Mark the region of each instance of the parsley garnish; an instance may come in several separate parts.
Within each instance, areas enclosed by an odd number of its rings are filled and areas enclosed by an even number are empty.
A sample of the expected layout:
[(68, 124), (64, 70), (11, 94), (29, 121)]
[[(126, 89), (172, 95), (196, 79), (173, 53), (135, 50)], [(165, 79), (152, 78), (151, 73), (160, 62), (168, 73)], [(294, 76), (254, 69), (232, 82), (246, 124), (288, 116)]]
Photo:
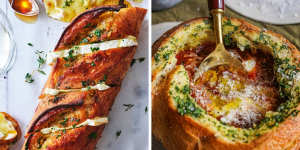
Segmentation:
[(92, 52), (98, 51), (99, 49), (99, 47), (92, 47), (90, 48)]
[(116, 133), (117, 138), (121, 135), (122, 131), (120, 130), (119, 129)]
[(38, 69), (37, 71), (42, 74), (45, 75), (47, 74), (42, 70)]
[(31, 43), (27, 43), (27, 45), (33, 47), (33, 44)]
[(88, 86), (87, 81), (81, 81), (83, 87), (87, 86), (87, 84)]
[(141, 57), (139, 58), (133, 59), (131, 62), (130, 66), (132, 67), (136, 62), (137, 61), (140, 63), (144, 61), (145, 59), (145, 57)]
[(66, 125), (69, 119), (67, 118), (63, 118), (65, 119), (61, 122), (59, 123), (63, 126), (67, 126)]
[(88, 43), (89, 42), (88, 39), (84, 38), (85, 39), (81, 39), (83, 40), (79, 42), (81, 43)]
[(124, 107), (126, 107), (125, 110), (126, 111), (130, 110), (134, 105), (135, 104), (123, 104)]
[(29, 73), (28, 72), (25, 76), (25, 82), (31, 83), (34, 82), (34, 79), (33, 79), (31, 74)]
[(136, 59), (132, 59), (130, 66), (132, 67), (136, 62)]
[(63, 57), (63, 59), (66, 61), (74, 61), (75, 60), (75, 56), (72, 54), (74, 54), (74, 50), (72, 49), (68, 52), (68, 56), (67, 57)]
[(64, 3), (63, 8), (71, 6), (71, 4), (75, 1), (71, 0), (65, 0)]
[(93, 61), (91, 64), (91, 66), (96, 66), (95, 62)]
[(103, 80), (99, 80), (99, 83), (104, 83), (107, 79), (107, 75), (105, 74), (103, 78)]
[(103, 31), (99, 29), (96, 29), (94, 33), (95, 36), (100, 37), (101, 37), (101, 35)]
[(146, 105), (145, 110), (146, 114), (148, 111), (148, 107)]

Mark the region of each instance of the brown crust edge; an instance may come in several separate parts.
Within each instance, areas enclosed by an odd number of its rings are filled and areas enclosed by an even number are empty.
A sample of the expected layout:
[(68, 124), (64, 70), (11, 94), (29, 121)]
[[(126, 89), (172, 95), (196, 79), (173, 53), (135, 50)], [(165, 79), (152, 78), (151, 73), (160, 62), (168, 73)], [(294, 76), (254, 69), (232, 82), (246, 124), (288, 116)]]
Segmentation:
[(1, 140), (0, 141), (0, 145), (5, 144), (7, 144), (8, 145), (13, 143), (17, 141), (21, 138), (21, 134), (22, 134), (20, 127), (17, 121), (11, 116), (7, 113), (5, 112), (0, 112), (1, 113), (3, 113), (6, 119), (12, 122), (13, 125), (17, 132), (17, 136), (13, 139), (5, 141)]

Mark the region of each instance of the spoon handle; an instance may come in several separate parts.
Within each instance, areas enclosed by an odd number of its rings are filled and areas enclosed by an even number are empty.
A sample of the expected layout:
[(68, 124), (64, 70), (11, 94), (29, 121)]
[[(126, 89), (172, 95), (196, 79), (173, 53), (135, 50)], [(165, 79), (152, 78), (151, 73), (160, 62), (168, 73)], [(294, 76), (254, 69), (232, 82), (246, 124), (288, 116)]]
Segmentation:
[(7, 106), (8, 108), (7, 100), (8, 102), (7, 97), (8, 99), (7, 94), (7, 74), (6, 72), (2, 74), (0, 74), (0, 112), (7, 112)]
[(209, 8), (212, 15), (213, 19), (214, 30), (216, 38), (216, 44), (223, 44), (222, 31), (222, 19), (224, 11), (224, 0), (208, 0)]
[(224, 0), (208, 0), (209, 8), (209, 10), (216, 9), (220, 9), (224, 10)]

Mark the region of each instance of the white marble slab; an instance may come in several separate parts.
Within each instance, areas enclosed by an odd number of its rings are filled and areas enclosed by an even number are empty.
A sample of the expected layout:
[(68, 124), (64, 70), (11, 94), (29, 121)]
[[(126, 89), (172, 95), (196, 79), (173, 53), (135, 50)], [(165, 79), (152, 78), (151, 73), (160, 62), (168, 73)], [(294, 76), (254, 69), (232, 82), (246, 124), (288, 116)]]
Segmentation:
[[(45, 14), (45, 10), (41, 0), (38, 1), (41, 12), (36, 22), (32, 24), (28, 24), (21, 21), (16, 17), (9, 7), (7, 0), (0, 0), (0, 8), (6, 12), (14, 30), (17, 47), (17, 59), (12, 69), (8, 74), (8, 113), (17, 119), (22, 129), (22, 139), (17, 142), (12, 148), (14, 150), (20, 150), (24, 140), (23, 136), (24, 136), (26, 128), (33, 115), (38, 102), (38, 97), (50, 71), (50, 67), (46, 66), (44, 70), (47, 74), (46, 76), (38, 73), (33, 76), (35, 81), (31, 84), (25, 82), (25, 74), (37, 68), (36, 56), (33, 52), (37, 50), (51, 51), (54, 47), (67, 24), (51, 19)], [(109, 116), (110, 120), (105, 129), (100, 140), (97, 145), (97, 149), (106, 150), (148, 150), (148, 132), (149, 128), (148, 123), (149, 115), (145, 112), (145, 108), (148, 104), (148, 64), (149, 60), (148, 51), (148, 33), (149, 11), (143, 23), (139, 37), (139, 44), (135, 58), (146, 57), (145, 61), (141, 63), (136, 63), (129, 71), (123, 82), (121, 91), (116, 99)], [(145, 0), (141, 3), (133, 3), (134, 6), (148, 8), (148, 1)], [(125, 107), (122, 104), (134, 104), (134, 107), (128, 111), (124, 111)], [(121, 134), (117, 139), (116, 134), (119, 129), (123, 132)], [(33, 48), (27, 45), (29, 42), (33, 44)]]

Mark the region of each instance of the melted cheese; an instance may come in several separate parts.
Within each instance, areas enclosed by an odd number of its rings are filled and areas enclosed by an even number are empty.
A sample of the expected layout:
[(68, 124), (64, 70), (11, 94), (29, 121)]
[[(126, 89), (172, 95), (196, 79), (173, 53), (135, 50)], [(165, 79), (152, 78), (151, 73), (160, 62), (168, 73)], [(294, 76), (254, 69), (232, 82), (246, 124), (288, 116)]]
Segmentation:
[(56, 95), (60, 93), (74, 92), (79, 91), (83, 91), (94, 90), (96, 89), (102, 91), (100, 90), (105, 90), (111, 87), (109, 86), (104, 83), (100, 83), (98, 84), (97, 84), (93, 86), (89, 86), (84, 88), (78, 89), (70, 89), (60, 90), (56, 89), (48, 88), (45, 89), (44, 94), (51, 95)]
[[(74, 17), (87, 10), (98, 6), (109, 5), (117, 5), (119, 4), (119, 0), (44, 0), (44, 2), (46, 10), (47, 15), (55, 19), (60, 20), (66, 22), (70, 22)], [(129, 5), (128, 2), (125, 2), (125, 4)]]
[(62, 128), (55, 126), (47, 128), (40, 129), (41, 133), (45, 134), (49, 134), (54, 132), (66, 130), (71, 129), (77, 128), (85, 126), (98, 126), (108, 123), (108, 118), (106, 117), (96, 117), (92, 119), (87, 119), (87, 120), (81, 123), (76, 125), (63, 128)]
[(12, 123), (12, 122), (6, 119), (4, 114), (2, 113), (0, 113), (0, 140), (9, 140), (15, 138), (17, 136), (17, 132)]
[(246, 70), (247, 71), (249, 72), (254, 69), (255, 65), (256, 65), (256, 61), (252, 59), (244, 61), (243, 60), (242, 64)]
[(68, 56), (70, 51), (72, 50), (73, 52), (73, 56), (84, 54), (92, 53), (94, 51), (91, 49), (96, 48), (98, 48), (97, 52), (98, 51), (102, 51), (115, 48), (127, 47), (136, 46), (138, 45), (136, 38), (137, 37), (132, 36), (128, 36), (127, 38), (116, 40), (112, 40), (99, 43), (87, 44), (88, 45), (75, 46), (70, 49), (63, 50), (54, 52), (50, 52), (47, 54), (47, 58), (46, 60), (47, 64), (51, 64), (57, 58), (63, 57), (67, 57)]

